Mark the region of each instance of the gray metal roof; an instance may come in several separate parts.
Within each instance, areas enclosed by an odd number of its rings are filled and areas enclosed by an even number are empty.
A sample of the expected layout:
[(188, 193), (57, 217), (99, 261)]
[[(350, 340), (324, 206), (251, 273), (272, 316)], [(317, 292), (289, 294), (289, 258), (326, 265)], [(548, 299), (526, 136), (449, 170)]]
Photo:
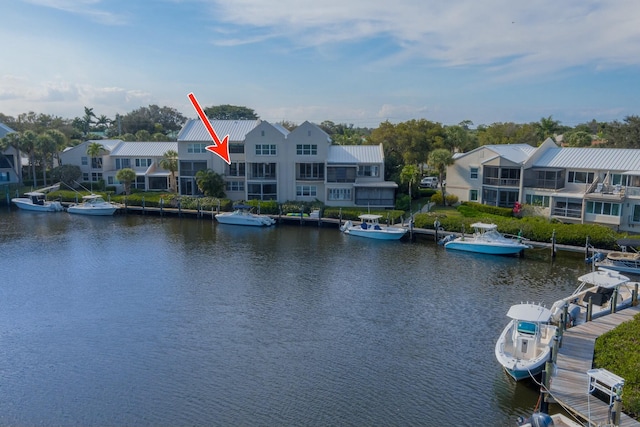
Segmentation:
[[(209, 120), (220, 140), (229, 134), (229, 142), (243, 142), (247, 133), (254, 129), (262, 121), (258, 120)], [(178, 134), (178, 141), (208, 142), (212, 141), (211, 137), (203, 123), (198, 119), (192, 119), (187, 122)]]
[(111, 156), (130, 157), (162, 157), (168, 150), (178, 151), (178, 142), (133, 142), (123, 141), (115, 147), (111, 152)]
[(0, 138), (4, 137), (5, 136), (10, 133), (11, 133), (15, 131), (8, 126), (3, 123), (0, 123)]
[(495, 145), (484, 145), (476, 148), (466, 153), (457, 153), (453, 155), (454, 160), (465, 156), (471, 153), (482, 150), (490, 150), (498, 156), (515, 163), (522, 163), (528, 159), (535, 151), (537, 148), (527, 144), (499, 144)]
[(640, 171), (640, 149), (591, 148), (583, 148), (566, 147), (562, 148), (552, 148), (547, 150), (532, 167), (582, 169), (589, 170), (628, 171)]
[(335, 145), (329, 147), (327, 159), (327, 164), (345, 164), (368, 163), (382, 163), (384, 160), (382, 145), (353, 145), (349, 146)]
[(537, 148), (527, 144), (501, 144), (497, 145), (493, 145), (485, 146), (491, 150), (499, 155), (499, 156), (515, 163), (521, 163), (527, 160), (536, 149)]

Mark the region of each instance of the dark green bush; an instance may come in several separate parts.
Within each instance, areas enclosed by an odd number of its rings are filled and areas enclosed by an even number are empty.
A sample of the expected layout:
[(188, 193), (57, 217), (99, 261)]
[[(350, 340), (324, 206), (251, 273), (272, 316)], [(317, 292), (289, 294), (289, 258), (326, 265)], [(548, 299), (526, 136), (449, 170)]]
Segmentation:
[(594, 353), (594, 367), (606, 369), (625, 379), (622, 399), (624, 412), (636, 416), (640, 415), (640, 343), (638, 339), (640, 335), (640, 315), (636, 315), (632, 320), (621, 324), (614, 329), (602, 335), (596, 339)]

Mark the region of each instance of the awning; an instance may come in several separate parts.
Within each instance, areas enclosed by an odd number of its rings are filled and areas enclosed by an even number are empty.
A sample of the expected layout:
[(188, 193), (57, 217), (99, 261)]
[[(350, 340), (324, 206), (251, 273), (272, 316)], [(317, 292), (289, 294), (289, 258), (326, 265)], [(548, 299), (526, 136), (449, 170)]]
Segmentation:
[(383, 182), (359, 183), (355, 183), (353, 187), (359, 187), (378, 188), (396, 188), (398, 187), (397, 183), (396, 183), (392, 181), (385, 181)]

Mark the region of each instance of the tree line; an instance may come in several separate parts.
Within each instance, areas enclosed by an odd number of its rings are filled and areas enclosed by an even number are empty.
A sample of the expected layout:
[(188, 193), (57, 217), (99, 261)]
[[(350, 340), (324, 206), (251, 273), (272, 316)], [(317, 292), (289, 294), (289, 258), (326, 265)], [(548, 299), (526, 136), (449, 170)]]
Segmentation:
[[(552, 137), (566, 146), (579, 147), (590, 146), (624, 148), (640, 148), (640, 116), (627, 116), (622, 121), (600, 122), (595, 120), (572, 127), (566, 126), (549, 116), (541, 118), (538, 122), (524, 123), (501, 122), (473, 127), (473, 121), (465, 120), (456, 125), (445, 125), (425, 119), (416, 119), (394, 124), (388, 121), (383, 122), (376, 128), (362, 128), (349, 124), (324, 121), (317, 125), (330, 136), (334, 144), (349, 145), (383, 145), (385, 157), (385, 179), (417, 185), (418, 177), (427, 173), (442, 174), (454, 152), (466, 152), (482, 145), (525, 143), (536, 147), (547, 138)], [(53, 165), (58, 153), (83, 141), (111, 138), (129, 141), (175, 141), (179, 131), (188, 119), (173, 107), (151, 105), (111, 118), (96, 114), (92, 108), (84, 106), (84, 115), (69, 119), (47, 114), (24, 113), (14, 117), (0, 113), (0, 121), (16, 131), (0, 139), (0, 150), (13, 147), (29, 157), (29, 177), (35, 181), (36, 169), (40, 169), (46, 183), (46, 171)], [(234, 120), (256, 120), (260, 118), (252, 108), (231, 105), (220, 105), (203, 108), (209, 119)], [(295, 123), (284, 120), (278, 123), (289, 130), (295, 129)], [(412, 169), (403, 170), (407, 165), (415, 169), (415, 174), (409, 173)], [(449, 152), (449, 158), (443, 154)]]

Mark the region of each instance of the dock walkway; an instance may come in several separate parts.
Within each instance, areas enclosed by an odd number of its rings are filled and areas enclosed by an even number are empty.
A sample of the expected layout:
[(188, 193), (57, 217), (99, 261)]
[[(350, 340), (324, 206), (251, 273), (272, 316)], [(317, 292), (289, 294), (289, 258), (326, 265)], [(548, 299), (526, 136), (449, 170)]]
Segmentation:
[[(609, 405), (596, 396), (588, 394), (589, 382), (587, 371), (591, 369), (596, 338), (613, 329), (620, 324), (631, 319), (640, 312), (640, 306), (635, 306), (620, 311), (571, 328), (564, 332), (561, 347), (558, 352), (555, 371), (551, 378), (550, 387), (550, 392), (553, 399), (567, 410), (579, 417), (590, 422), (594, 426), (607, 424), (609, 415)], [(640, 426), (639, 422), (622, 413), (620, 420), (620, 426)]]

